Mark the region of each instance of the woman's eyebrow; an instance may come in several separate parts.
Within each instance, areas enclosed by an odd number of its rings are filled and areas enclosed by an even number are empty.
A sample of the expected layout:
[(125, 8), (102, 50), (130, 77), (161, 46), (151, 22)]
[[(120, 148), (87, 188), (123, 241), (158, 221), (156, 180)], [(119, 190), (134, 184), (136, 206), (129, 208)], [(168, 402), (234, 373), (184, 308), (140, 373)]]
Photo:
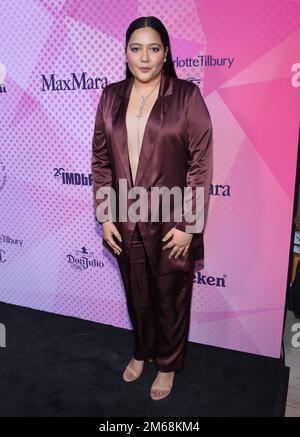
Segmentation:
[[(143, 44), (135, 42), (130, 43), (130, 46), (133, 45), (140, 45), (138, 46), (142, 45), (143, 45)], [(162, 45), (158, 42), (156, 42), (148, 44), (149, 46), (152, 45)], [(146, 43), (145, 45), (147, 45)]]

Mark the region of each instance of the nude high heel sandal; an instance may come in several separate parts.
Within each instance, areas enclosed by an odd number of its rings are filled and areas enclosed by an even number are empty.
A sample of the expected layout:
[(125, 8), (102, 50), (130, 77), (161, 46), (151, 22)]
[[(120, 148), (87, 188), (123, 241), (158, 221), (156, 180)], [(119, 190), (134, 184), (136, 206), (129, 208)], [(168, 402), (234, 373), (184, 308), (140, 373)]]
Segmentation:
[[(155, 382), (152, 384), (150, 392), (150, 396), (152, 400), (160, 400), (166, 398), (170, 393), (172, 389), (175, 375), (175, 373), (174, 371), (173, 377), (171, 381), (168, 385), (164, 386), (155, 384)], [(160, 394), (159, 396), (157, 393), (158, 391)], [(162, 395), (161, 393), (162, 391)]]
[[(143, 370), (144, 366), (143, 364), (141, 371), (139, 372), (134, 371), (130, 366), (130, 363), (129, 363), (126, 368), (123, 374), (123, 378), (126, 382), (130, 382), (135, 380), (139, 378)], [(154, 361), (153, 358), (151, 358), (147, 359), (148, 362), (151, 363)]]

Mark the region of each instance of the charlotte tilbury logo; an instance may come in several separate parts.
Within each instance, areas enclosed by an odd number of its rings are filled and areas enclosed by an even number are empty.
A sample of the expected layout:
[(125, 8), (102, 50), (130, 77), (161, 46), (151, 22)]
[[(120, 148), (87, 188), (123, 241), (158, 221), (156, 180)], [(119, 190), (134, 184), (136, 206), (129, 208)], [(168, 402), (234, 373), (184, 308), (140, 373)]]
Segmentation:
[(173, 61), (176, 68), (188, 68), (207, 67), (211, 67), (220, 68), (221, 67), (229, 69), (231, 68), (234, 61), (234, 57), (231, 58), (227, 57), (218, 57), (211, 55), (199, 55), (196, 57), (190, 57), (182, 58), (176, 57)]
[(23, 240), (18, 239), (4, 234), (3, 234), (1, 235), (0, 236), (0, 243), (3, 243), (13, 245), (20, 247), (24, 246), (23, 245)]
[(55, 73), (48, 76), (44, 75), (41, 75), (42, 80), (42, 84), (41, 91), (65, 91), (86, 90), (104, 89), (108, 84), (106, 76), (102, 78), (98, 77), (91, 77), (87, 75), (87, 72), (83, 72), (79, 74), (74, 73), (70, 73), (70, 78), (57, 78)]

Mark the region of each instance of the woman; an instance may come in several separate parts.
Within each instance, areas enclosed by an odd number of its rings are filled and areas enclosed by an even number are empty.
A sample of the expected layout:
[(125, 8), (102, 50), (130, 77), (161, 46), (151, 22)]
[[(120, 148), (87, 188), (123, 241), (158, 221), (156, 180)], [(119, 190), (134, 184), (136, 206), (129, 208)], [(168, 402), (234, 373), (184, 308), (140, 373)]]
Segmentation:
[[(203, 233), (208, 207), (208, 194), (212, 173), (212, 128), (210, 116), (198, 87), (191, 82), (177, 78), (173, 65), (168, 34), (162, 22), (155, 17), (140, 17), (131, 23), (126, 34), (126, 79), (109, 85), (103, 90), (97, 110), (93, 140), (92, 170), (94, 197), (97, 218), (103, 227), (103, 243), (117, 258), (126, 294), (128, 310), (133, 329), (135, 344), (133, 356), (123, 374), (123, 379), (128, 382), (136, 379), (141, 375), (145, 360), (154, 360), (158, 372), (150, 390), (152, 400), (162, 399), (170, 393), (174, 380), (175, 372), (183, 368), (188, 338), (192, 289), (195, 260), (204, 257)], [(154, 187), (169, 189), (180, 188), (183, 195), (184, 186), (194, 190), (198, 187), (204, 187), (202, 223), (195, 219), (197, 196), (193, 191), (189, 205), (195, 221), (188, 220), (184, 206), (179, 207), (180, 215), (176, 215), (178, 208), (173, 197), (169, 198), (169, 217), (162, 217), (165, 204), (160, 197), (155, 205), (151, 204), (151, 192)], [(148, 204), (133, 210), (133, 196), (125, 198), (124, 189), (140, 190)], [(127, 217), (120, 218), (120, 197), (126, 207)]]

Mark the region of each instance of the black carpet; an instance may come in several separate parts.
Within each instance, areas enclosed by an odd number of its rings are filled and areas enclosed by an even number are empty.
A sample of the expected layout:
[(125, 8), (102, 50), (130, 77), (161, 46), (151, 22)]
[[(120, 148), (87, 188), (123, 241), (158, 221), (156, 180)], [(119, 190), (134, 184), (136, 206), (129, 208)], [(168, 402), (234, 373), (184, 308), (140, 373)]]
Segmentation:
[(245, 353), (189, 342), (184, 370), (176, 372), (172, 393), (166, 398), (156, 402), (150, 398), (149, 391), (156, 374), (155, 363), (145, 363), (143, 374), (138, 380), (130, 383), (123, 381), (122, 374), (131, 357), (133, 349), (133, 336), (132, 331), (70, 317), (62, 316), (8, 304), (0, 302), (0, 322), (6, 325), (6, 347), (0, 348), (0, 379), (1, 383), (0, 416), (35, 416), (136, 417), (259, 417), (284, 416), (289, 374), (289, 369), (278, 359)]

